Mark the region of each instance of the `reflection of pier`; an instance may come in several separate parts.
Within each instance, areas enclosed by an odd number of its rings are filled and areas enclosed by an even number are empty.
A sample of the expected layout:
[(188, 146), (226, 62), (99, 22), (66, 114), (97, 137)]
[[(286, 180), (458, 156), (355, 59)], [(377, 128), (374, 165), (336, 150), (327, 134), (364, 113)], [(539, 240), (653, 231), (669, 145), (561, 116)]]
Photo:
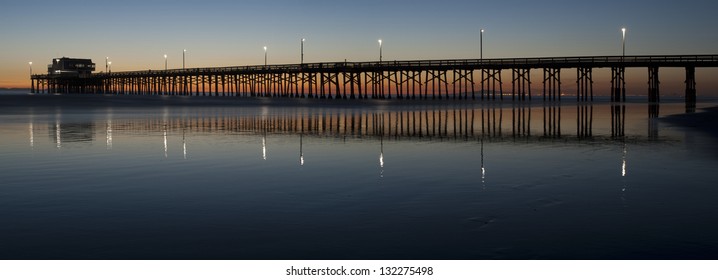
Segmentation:
[[(231, 109), (201, 112), (191, 116), (167, 116), (145, 119), (114, 119), (107, 135), (138, 132), (142, 135), (151, 130), (166, 138), (174, 132), (182, 134), (183, 139), (197, 133), (215, 133), (219, 132), (240, 135), (260, 135), (264, 138), (274, 134), (298, 134), (302, 139), (308, 136), (343, 138), (381, 138), (385, 140), (421, 139), (430, 140), (450, 140), (467, 141), (472, 140), (499, 141), (517, 139), (532, 141), (541, 141), (553, 139), (609, 141), (626, 136), (626, 105), (605, 105), (610, 111), (610, 124), (599, 125), (602, 131), (595, 131), (594, 106), (589, 103), (580, 103), (575, 106), (561, 106), (557, 104), (547, 104), (543, 106), (530, 106), (526, 104), (517, 104), (510, 106), (490, 103), (483, 107), (433, 108), (380, 111), (367, 111), (359, 109), (315, 109), (311, 110), (293, 109), (276, 114), (242, 115)], [(655, 122), (648, 122), (648, 134), (629, 135), (634, 141), (659, 139)], [(657, 115), (658, 105), (652, 104), (649, 110)]]
[[(543, 70), (543, 100), (560, 100), (564, 93), (561, 88), (561, 70), (576, 68), (577, 100), (593, 100), (593, 68), (611, 68), (611, 97), (613, 101), (625, 101), (626, 87), (625, 68), (647, 68), (649, 78), (648, 101), (659, 102), (659, 67), (680, 67), (686, 70), (685, 102), (695, 103), (696, 93), (695, 67), (718, 67), (718, 55), (673, 55), (669, 56), (608, 56), (441, 60), (405, 61), (344, 62), (178, 69), (97, 73), (80, 77), (52, 74), (31, 76), (31, 92), (36, 93), (90, 93), (136, 95), (226, 96), (245, 97), (317, 98), (326, 99), (482, 99), (503, 100), (505, 95), (510, 95), (513, 100), (532, 100), (531, 70)], [(511, 71), (511, 91), (504, 92), (502, 77), (503, 71)]]
[[(47, 133), (59, 149), (70, 143), (89, 145), (97, 138), (104, 138), (107, 149), (112, 149), (118, 135), (157, 135), (166, 155), (169, 138), (181, 137), (183, 158), (187, 158), (187, 147), (195, 135), (219, 133), (233, 135), (262, 136), (262, 158), (267, 158), (267, 139), (278, 134), (299, 135), (300, 147), (307, 137), (328, 137), (341, 139), (356, 138), (370, 138), (394, 141), (412, 140), (425, 141), (467, 141), (496, 142), (521, 140), (521, 142), (562, 141), (631, 141), (660, 141), (657, 118), (659, 110), (658, 103), (648, 104), (647, 130), (630, 130), (626, 136), (627, 105), (619, 104), (594, 105), (590, 103), (579, 103), (574, 106), (562, 106), (557, 103), (546, 103), (543, 107), (520, 103), (508, 106), (497, 103), (488, 103), (479, 107), (422, 107), (399, 110), (380, 111), (342, 108), (323, 108), (307, 110), (300, 108), (285, 109), (281, 112), (254, 114), (243, 113), (234, 108), (197, 109), (190, 115), (181, 114), (174, 116), (168, 111), (162, 114), (139, 118), (116, 118), (111, 109), (101, 122), (67, 123), (59, 111), (47, 126)], [(38, 125), (31, 121), (28, 125), (28, 142), (31, 147), (37, 146), (36, 132)], [(603, 123), (594, 124), (597, 112), (607, 115), (599, 118)], [(304, 153), (300, 150), (300, 164), (304, 162)], [(103, 135), (96, 135), (98, 128), (104, 128)]]
[[(55, 123), (50, 124), (48, 127), (48, 135), (56, 144), (57, 148), (61, 148), (63, 144), (82, 142), (90, 142), (94, 141), (95, 125), (89, 122), (83, 123), (72, 123), (62, 122), (58, 119)], [(34, 142), (31, 135), (31, 144)]]
[(611, 105), (611, 137), (620, 138), (625, 136), (625, 123), (626, 109), (625, 105)]

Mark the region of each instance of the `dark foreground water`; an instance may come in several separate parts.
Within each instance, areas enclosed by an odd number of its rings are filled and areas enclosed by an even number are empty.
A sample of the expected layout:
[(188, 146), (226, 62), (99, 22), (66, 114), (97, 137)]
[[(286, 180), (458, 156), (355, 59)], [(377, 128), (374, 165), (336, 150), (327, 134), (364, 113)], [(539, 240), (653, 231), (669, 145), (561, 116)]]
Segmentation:
[(597, 259), (718, 259), (718, 156), (714, 132), (682, 127), (659, 116), (684, 113), (685, 104), (623, 104), (493, 104), (413, 106), (379, 103), (375, 106), (180, 106), (139, 108), (104, 106), (92, 109), (69, 106), (22, 107), (0, 111), (0, 259)]

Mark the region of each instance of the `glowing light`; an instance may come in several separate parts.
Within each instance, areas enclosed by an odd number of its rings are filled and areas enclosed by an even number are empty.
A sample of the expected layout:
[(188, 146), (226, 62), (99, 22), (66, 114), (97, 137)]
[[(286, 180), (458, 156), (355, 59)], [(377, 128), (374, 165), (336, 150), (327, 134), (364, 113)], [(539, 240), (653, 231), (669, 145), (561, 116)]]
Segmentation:
[(625, 41), (626, 33), (626, 29), (624, 26), (622, 29), (621, 27), (622, 35), (622, 55), (625, 56)]
[(382, 39), (379, 39), (378, 42), (380, 47), (379, 50), (379, 61), (381, 62), (383, 60), (382, 49), (383, 49), (382, 46)]

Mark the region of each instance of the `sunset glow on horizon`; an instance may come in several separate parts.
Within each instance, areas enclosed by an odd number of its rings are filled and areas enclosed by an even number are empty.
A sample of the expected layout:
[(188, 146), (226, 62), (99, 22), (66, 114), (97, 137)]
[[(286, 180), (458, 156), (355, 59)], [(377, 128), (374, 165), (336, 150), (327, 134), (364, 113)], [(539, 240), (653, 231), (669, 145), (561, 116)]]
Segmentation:
[[(96, 72), (104, 72), (106, 58), (111, 58), (113, 72), (143, 70), (161, 70), (165, 68), (165, 57), (169, 69), (183, 68), (183, 54), (186, 68), (256, 65), (264, 65), (264, 45), (270, 50), (268, 64), (296, 64), (303, 58), (304, 62), (379, 61), (378, 37), (382, 39), (382, 60), (476, 59), (480, 56), (479, 33), (483, 28), (483, 58), (622, 55), (622, 27), (626, 28), (626, 55), (718, 54), (718, 39), (712, 29), (718, 22), (712, 14), (718, 4), (711, 2), (689, 3), (660, 3), (648, 8), (642, 3), (626, 3), (615, 1), (577, 4), (567, 1), (553, 1), (549, 3), (448, 1), (438, 3), (430, 1), (373, 1), (353, 2), (311, 1), (307, 3), (292, 1), (214, 1), (210, 3), (193, 3), (126, 1), (119, 3), (64, 3), (41, 1), (32, 3), (21, 2), (4, 4), (0, 14), (0, 34), (4, 48), (0, 55), (0, 88), (29, 87), (29, 73), (43, 74), (52, 58), (63, 57), (91, 58), (96, 65)], [(681, 93), (684, 71), (661, 68), (661, 94)], [(698, 93), (718, 94), (715, 69), (696, 69)], [(640, 91), (645, 90), (646, 69), (626, 70), (629, 94), (633, 85)], [(603, 92), (605, 70), (597, 69), (595, 91)], [(566, 89), (575, 86), (574, 72), (564, 76)]]

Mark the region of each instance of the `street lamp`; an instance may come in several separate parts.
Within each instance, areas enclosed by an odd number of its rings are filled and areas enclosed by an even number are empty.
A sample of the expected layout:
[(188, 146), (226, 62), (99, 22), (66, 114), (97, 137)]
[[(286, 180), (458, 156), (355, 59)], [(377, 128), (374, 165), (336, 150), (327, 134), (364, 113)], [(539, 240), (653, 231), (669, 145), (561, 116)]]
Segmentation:
[(165, 70), (167, 70), (167, 54), (164, 54), (165, 64)]
[(185, 55), (187, 50), (185, 48), (183, 51), (183, 69), (185, 69)]
[(267, 46), (265, 46), (263, 47), (264, 51), (264, 65), (267, 66)]
[(300, 64), (303, 64), (304, 56), (304, 49), (303, 45), (304, 47), (305, 38), (302, 38), (301, 41), (301, 55)]
[(30, 75), (32, 76), (33, 73), (32, 68), (32, 62), (29, 62)]
[(480, 58), (482, 61), (483, 57), (483, 37), (484, 29), (481, 29), (480, 32)]
[(624, 26), (622, 29), (621, 27), (622, 35), (622, 56), (625, 56), (625, 41), (626, 33), (626, 29)]
[(380, 49), (379, 47), (379, 51), (380, 57), (379, 55), (380, 60), (378, 61), (382, 62), (382, 39), (379, 39), (378, 41), (379, 45)]
[(112, 62), (110, 60), (108, 63), (108, 69), (109, 67), (108, 73), (111, 73), (111, 66)]

